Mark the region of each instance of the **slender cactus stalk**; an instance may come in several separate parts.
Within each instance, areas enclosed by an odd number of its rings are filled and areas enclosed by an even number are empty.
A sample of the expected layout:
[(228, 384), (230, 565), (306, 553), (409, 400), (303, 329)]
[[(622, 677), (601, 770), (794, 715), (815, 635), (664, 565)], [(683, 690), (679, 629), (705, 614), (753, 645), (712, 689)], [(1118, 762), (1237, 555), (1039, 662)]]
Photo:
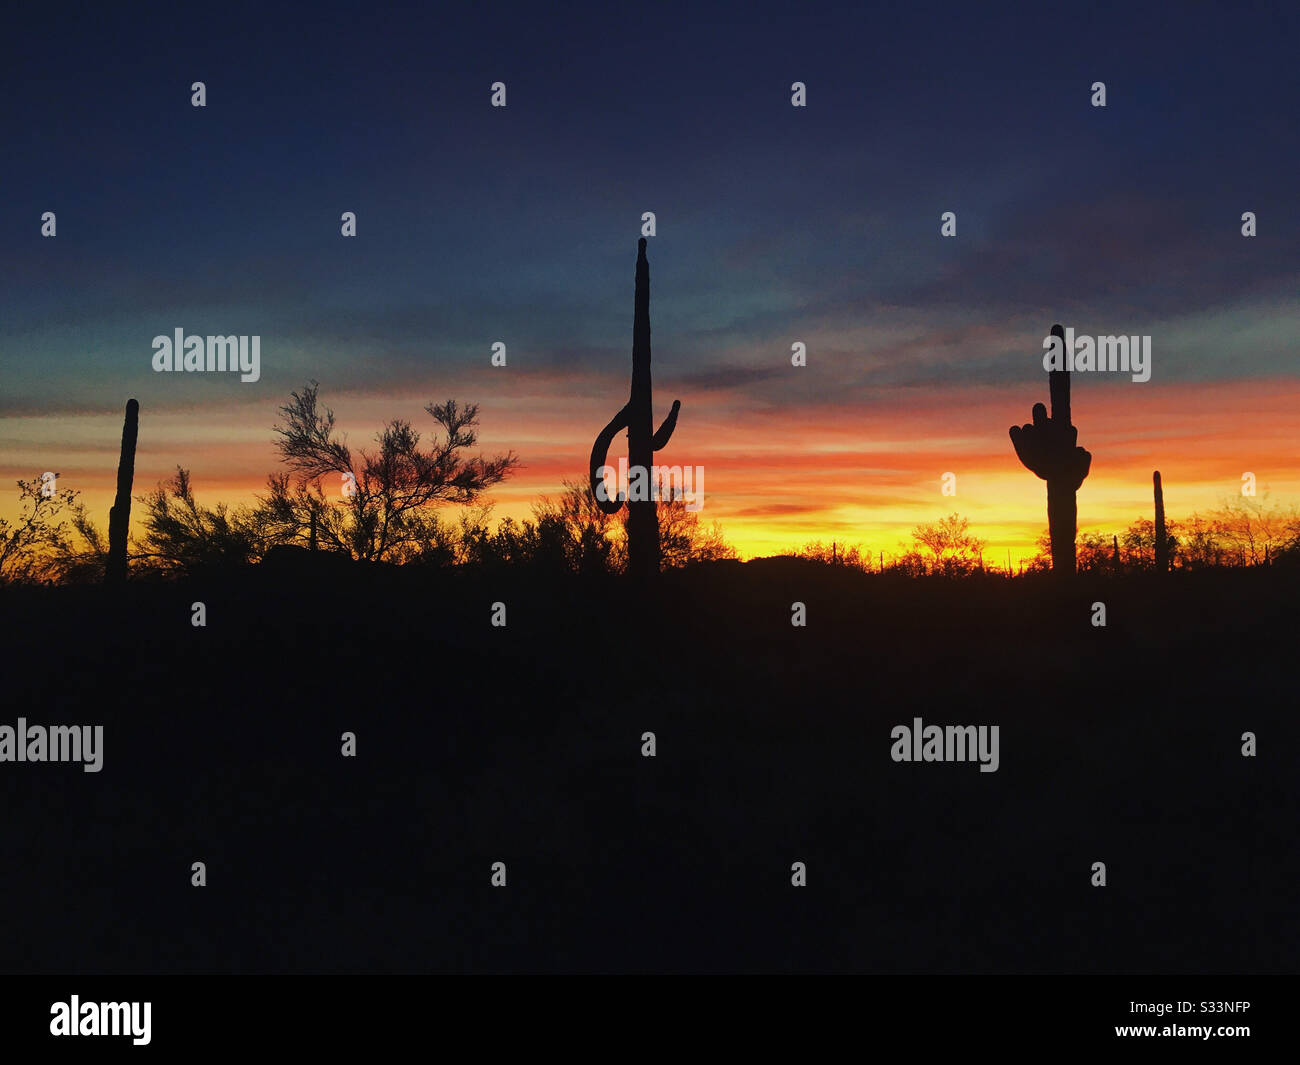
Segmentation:
[(1166, 524), (1161, 476), (1158, 470), (1153, 473), (1155, 513), (1155, 565), (1157, 574), (1166, 574), (1169, 570), (1169, 549)]
[(106, 578), (109, 582), (118, 583), (124, 582), (127, 574), (127, 544), (130, 516), (131, 495), (138, 430), (139, 403), (133, 398), (126, 403), (124, 424), (117, 477), (116, 498), (109, 515), (109, 549), (106, 567)]

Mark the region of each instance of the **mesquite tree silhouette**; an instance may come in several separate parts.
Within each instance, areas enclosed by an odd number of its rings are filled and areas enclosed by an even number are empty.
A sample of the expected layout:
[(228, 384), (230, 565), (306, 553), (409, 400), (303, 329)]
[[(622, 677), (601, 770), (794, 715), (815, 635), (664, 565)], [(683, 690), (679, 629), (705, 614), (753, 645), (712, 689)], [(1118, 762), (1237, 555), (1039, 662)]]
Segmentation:
[[(365, 561), (384, 561), (420, 539), (426, 531), (425, 511), (442, 503), (473, 504), (489, 488), (503, 481), (520, 463), (513, 451), (489, 457), (467, 455), (477, 444), (478, 406), (450, 399), (441, 404), (431, 402), (424, 408), (442, 431), (431, 436), (429, 448), (420, 448), (421, 434), (403, 419), (390, 419), (374, 437), (379, 450), (353, 452), (336, 429), (334, 412), (318, 404), (318, 383), (312, 380), (301, 392), (291, 392), (291, 401), (280, 408), (282, 424), (275, 428), (279, 453), (297, 480), (292, 486), (288, 474), (273, 475), (268, 481), (269, 494), (253, 514), (264, 537), (282, 543), (324, 543), (327, 548)], [(326, 495), (325, 478), (337, 477)]]
[[(627, 572), (638, 578), (658, 572), (660, 561), (659, 531), (651, 470), (654, 452), (666, 447), (675, 427), (681, 403), (676, 400), (657, 432), (651, 434), (652, 414), (650, 326), (649, 319), (649, 278), (645, 237), (639, 239), (635, 278), (633, 364), (630, 398), (596, 438), (591, 454), (589, 470), (591, 489), (601, 510), (611, 516), (627, 505)], [(628, 433), (629, 499), (622, 492), (616, 499), (604, 498), (600, 468), (605, 465), (609, 446), (616, 434), (624, 428)]]
[[(1090, 470), (1091, 454), (1077, 444), (1077, 430), (1071, 423), (1069, 372), (1064, 369), (1049, 371), (1050, 418), (1041, 402), (1032, 407), (1032, 424), (1010, 427), (1010, 436), (1017, 455), (1024, 465), (1047, 483), (1049, 528), (1053, 573), (1063, 576), (1072, 575), (1076, 570), (1077, 490)], [(1064, 330), (1056, 323), (1050, 333), (1059, 340), (1064, 355)]]

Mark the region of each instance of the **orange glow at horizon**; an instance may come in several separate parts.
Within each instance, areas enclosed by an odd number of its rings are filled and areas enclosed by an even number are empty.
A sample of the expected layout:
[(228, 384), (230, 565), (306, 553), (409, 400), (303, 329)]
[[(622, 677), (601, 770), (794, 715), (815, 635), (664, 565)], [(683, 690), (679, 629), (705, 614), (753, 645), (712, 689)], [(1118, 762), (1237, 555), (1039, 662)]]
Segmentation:
[[(894, 555), (909, 541), (912, 527), (956, 511), (969, 519), (991, 565), (1015, 564), (1036, 554), (1035, 540), (1046, 528), (1046, 486), (1017, 461), (1006, 430), (1028, 420), (1032, 403), (1046, 401), (1046, 383), (893, 390), (872, 404), (807, 403), (777, 406), (721, 389), (686, 393), (675, 435), (656, 463), (704, 467), (702, 521), (721, 523), (726, 540), (745, 558), (785, 552), (817, 539)], [(1162, 471), (1167, 513), (1175, 521), (1239, 497), (1242, 472), (1256, 473), (1261, 498), (1285, 504), (1300, 502), (1296, 415), (1300, 380), (1275, 379), (1203, 384), (1126, 384), (1120, 387), (1075, 386), (1074, 415), (1080, 443), (1094, 454), (1091, 471), (1078, 494), (1079, 531), (1119, 532), (1137, 518), (1152, 516), (1152, 470)], [(481, 403), (479, 449), (488, 454), (513, 449), (525, 465), (489, 495), (496, 517), (527, 518), (537, 497), (559, 495), (563, 480), (584, 481), (592, 440), (624, 396), (614, 386), (586, 385), (579, 397), (539, 373), (486, 393), (481, 374), (446, 389)], [(208, 410), (152, 410), (144, 395), (133, 496), (141, 496), (181, 465), (191, 471), (196, 498), (202, 505), (250, 503), (279, 465), (271, 430), (279, 400), (246, 403), (219, 414)], [(12, 519), (18, 512), (13, 480), (56, 470), (60, 488), (76, 488), (103, 531), (114, 488), (121, 415), (7, 417), (0, 428), (4, 457), (0, 515)], [(384, 419), (403, 416), (427, 434), (434, 426), (409, 394), (342, 392), (326, 396), (355, 450), (367, 446)], [(620, 433), (609, 450), (611, 465), (626, 453), (626, 435)], [(956, 474), (956, 496), (941, 495), (941, 476)], [(665, 390), (655, 403), (661, 419), (672, 398)], [(139, 533), (139, 504), (133, 508), (133, 531)]]

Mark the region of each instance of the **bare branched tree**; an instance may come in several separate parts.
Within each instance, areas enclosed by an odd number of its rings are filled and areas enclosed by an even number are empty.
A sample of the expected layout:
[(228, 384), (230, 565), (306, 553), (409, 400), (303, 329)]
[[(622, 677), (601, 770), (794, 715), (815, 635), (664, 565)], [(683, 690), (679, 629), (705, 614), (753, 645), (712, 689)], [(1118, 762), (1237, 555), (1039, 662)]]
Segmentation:
[(20, 513), (14, 520), (0, 519), (0, 583), (25, 583), (54, 581), (84, 577), (96, 566), (101, 574), (106, 550), (103, 539), (87, 515), (77, 490), (57, 488), (51, 492), (40, 478), (29, 480), (18, 479)]
[[(478, 405), (449, 400), (441, 404), (429, 403), (424, 409), (442, 429), (425, 450), (420, 447), (421, 435), (406, 420), (392, 419), (376, 435), (378, 451), (353, 453), (337, 432), (334, 412), (318, 404), (318, 382), (312, 381), (280, 408), (283, 424), (276, 428), (278, 451), (296, 480), (291, 486), (289, 475), (269, 479), (269, 495), (261, 500), (255, 515), (267, 539), (287, 543), (311, 542), (312, 530), (323, 545), (361, 559), (378, 561), (404, 557), (413, 546), (427, 541), (430, 531), (423, 509), (441, 503), (474, 504), (486, 489), (504, 480), (520, 463), (513, 451), (487, 458), (465, 454), (477, 444)], [(327, 492), (324, 481), (338, 475), (340, 483)]]
[(947, 575), (956, 575), (968, 573), (982, 566), (982, 554), (988, 542), (973, 535), (969, 529), (969, 520), (954, 513), (934, 523), (922, 523), (914, 528), (912, 537), (917, 547), (925, 552), (931, 573)]
[(1287, 548), (1295, 542), (1300, 523), (1294, 508), (1285, 508), (1277, 504), (1268, 504), (1266, 495), (1261, 498), (1241, 498), (1228, 501), (1210, 515), (1219, 542), (1223, 547), (1230, 562), (1246, 566), (1265, 565), (1273, 561)]
[[(666, 487), (661, 478), (657, 517), (659, 527), (661, 563), (664, 568), (679, 568), (694, 563), (736, 558), (738, 553), (727, 544), (720, 524), (716, 521), (706, 527), (700, 519), (698, 510), (691, 510), (680, 487), (670, 485)], [(620, 514), (621, 519), (629, 513), (626, 508)]]
[(139, 499), (144, 506), (143, 531), (140, 544), (132, 551), (132, 557), (143, 561), (145, 565), (165, 572), (189, 570), (200, 566), (245, 564), (261, 553), (261, 541), (251, 514), (244, 508), (231, 509), (221, 503), (210, 509), (199, 504), (195, 499), (188, 470), (178, 467), (176, 475)]

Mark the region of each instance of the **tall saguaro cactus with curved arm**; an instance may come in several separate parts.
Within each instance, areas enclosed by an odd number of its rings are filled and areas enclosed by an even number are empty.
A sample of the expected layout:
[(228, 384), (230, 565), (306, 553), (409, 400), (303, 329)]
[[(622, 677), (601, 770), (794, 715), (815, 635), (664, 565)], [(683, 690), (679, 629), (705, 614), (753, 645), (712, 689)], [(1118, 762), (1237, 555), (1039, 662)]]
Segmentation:
[[(1032, 407), (1032, 424), (1010, 427), (1010, 436), (1017, 455), (1023, 465), (1047, 482), (1049, 529), (1053, 573), (1063, 576), (1074, 574), (1076, 567), (1077, 491), (1090, 470), (1091, 454), (1077, 444), (1077, 431), (1071, 420), (1069, 372), (1063, 369), (1049, 371), (1050, 418), (1041, 402)], [(1064, 357), (1064, 331), (1058, 323), (1052, 327), (1051, 334), (1058, 339)]]
[[(681, 402), (674, 400), (670, 413), (652, 435), (652, 397), (650, 364), (649, 279), (645, 237), (639, 240), (635, 279), (633, 357), (630, 398), (597, 436), (590, 457), (590, 484), (598, 506), (606, 514), (615, 514), (627, 504), (628, 574), (641, 577), (658, 572), (660, 558), (657, 505), (650, 479), (654, 453), (667, 445), (675, 427)], [(620, 493), (617, 498), (604, 497), (601, 471), (614, 436), (624, 429), (628, 432), (629, 498)]]

